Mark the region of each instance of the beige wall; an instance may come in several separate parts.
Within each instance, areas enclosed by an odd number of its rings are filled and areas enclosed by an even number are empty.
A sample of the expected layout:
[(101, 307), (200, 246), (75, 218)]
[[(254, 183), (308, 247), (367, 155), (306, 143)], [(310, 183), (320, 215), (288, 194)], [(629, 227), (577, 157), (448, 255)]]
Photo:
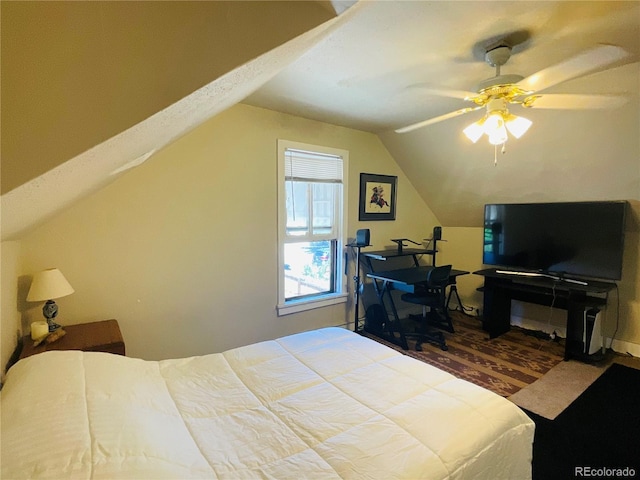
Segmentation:
[[(129, 355), (149, 359), (187, 356), (224, 350), (232, 347), (323, 326), (340, 325), (352, 320), (351, 303), (280, 317), (276, 317), (277, 287), (276, 140), (280, 138), (349, 150), (348, 235), (352, 238), (358, 228), (371, 228), (373, 245), (382, 248), (398, 235), (420, 239), (427, 236), (437, 221), (382, 145), (378, 136), (239, 104), (191, 132), (109, 186), (72, 207), (21, 239), (23, 273), (29, 275), (48, 267), (59, 267), (76, 290), (74, 294), (58, 300), (60, 324), (70, 324), (109, 318), (118, 318)], [(363, 172), (398, 176), (397, 221), (358, 222), (359, 173)], [(40, 305), (30, 304), (22, 319), (23, 327), (41, 315)], [(353, 261), (346, 281), (352, 291)]]
[(0, 277), (0, 330), (1, 334), (0, 339), (0, 377), (3, 377), (5, 368), (15, 348), (19, 334), (21, 319), (18, 306), (20, 267), (20, 242), (10, 241), (0, 243), (0, 264), (1, 268)]
[(4, 381), (5, 368), (16, 346), (18, 339), (21, 335), (20, 296), (24, 295), (21, 288), (24, 284), (24, 280), (20, 278), (20, 242), (1, 242), (0, 247), (0, 266), (2, 271), (0, 276), (0, 379)]
[[(353, 320), (352, 303), (281, 317), (276, 317), (276, 140), (280, 138), (350, 150), (348, 232), (351, 238), (359, 228), (371, 228), (373, 249), (391, 245), (390, 239), (400, 236), (418, 240), (429, 236), (437, 220), (375, 135), (239, 104), (188, 134), (109, 186), (72, 207), (18, 241), (2, 243), (2, 359), (4, 364), (14, 346), (18, 325), (28, 334), (28, 323), (41, 317), (40, 304), (25, 303), (29, 275), (47, 267), (60, 267), (77, 292), (59, 300), (61, 324), (69, 324), (108, 318), (119, 319), (129, 355), (152, 359), (184, 356), (220, 351), (235, 346), (327, 325), (339, 325)], [(618, 351), (632, 351), (636, 356), (640, 343), (640, 296), (639, 235), (636, 227), (627, 233), (624, 272), (620, 287), (620, 324), (616, 335)], [(358, 222), (359, 176), (361, 172), (398, 175), (398, 205), (396, 222)], [(481, 268), (482, 229), (444, 226), (438, 262), (473, 271)], [(459, 289), (464, 304), (482, 307), (482, 297), (475, 289), (483, 284), (481, 277), (470, 275), (459, 278)], [(614, 307), (607, 312), (608, 334), (616, 318)], [(353, 260), (346, 280), (352, 293)], [(557, 311), (553, 322), (562, 323), (563, 312)], [(543, 322), (547, 320), (548, 308), (539, 313)]]
[[(626, 231), (625, 242), (625, 252), (623, 268), (623, 277), (619, 284), (619, 327), (615, 337), (622, 342), (632, 342), (635, 346), (628, 346), (627, 350), (622, 349), (626, 345), (620, 345), (619, 351), (623, 353), (627, 351), (635, 356), (640, 357), (640, 233), (636, 231)], [(611, 302), (615, 305), (610, 310), (613, 314), (608, 316), (608, 332), (612, 335), (616, 327), (616, 312), (615, 303), (617, 299), (615, 293), (611, 297)]]

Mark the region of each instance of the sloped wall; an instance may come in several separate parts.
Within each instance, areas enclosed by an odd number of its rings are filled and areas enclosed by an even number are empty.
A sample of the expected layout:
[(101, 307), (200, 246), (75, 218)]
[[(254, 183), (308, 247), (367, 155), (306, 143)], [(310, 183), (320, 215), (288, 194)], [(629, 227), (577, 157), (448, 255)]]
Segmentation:
[(3, 194), (15, 188), (138, 123), (225, 74), (336, 16), (328, 1), (251, 1), (71, 2), (1, 2), (2, 120), (3, 133), (1, 142), (3, 171), (1, 189)]

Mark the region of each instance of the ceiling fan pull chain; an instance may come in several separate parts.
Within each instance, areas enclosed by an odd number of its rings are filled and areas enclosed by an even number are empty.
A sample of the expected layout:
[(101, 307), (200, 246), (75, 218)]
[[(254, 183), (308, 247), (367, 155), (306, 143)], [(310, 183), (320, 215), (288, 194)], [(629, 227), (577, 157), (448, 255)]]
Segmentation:
[(497, 166), (497, 145), (494, 145), (494, 166)]

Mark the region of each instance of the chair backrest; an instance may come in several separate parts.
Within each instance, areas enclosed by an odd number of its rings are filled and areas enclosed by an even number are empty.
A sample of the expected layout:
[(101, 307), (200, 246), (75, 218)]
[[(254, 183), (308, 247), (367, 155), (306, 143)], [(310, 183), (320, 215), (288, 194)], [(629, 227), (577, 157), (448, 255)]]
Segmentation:
[(427, 287), (431, 289), (444, 289), (448, 284), (452, 265), (447, 265), (443, 266), (435, 267), (427, 273)]

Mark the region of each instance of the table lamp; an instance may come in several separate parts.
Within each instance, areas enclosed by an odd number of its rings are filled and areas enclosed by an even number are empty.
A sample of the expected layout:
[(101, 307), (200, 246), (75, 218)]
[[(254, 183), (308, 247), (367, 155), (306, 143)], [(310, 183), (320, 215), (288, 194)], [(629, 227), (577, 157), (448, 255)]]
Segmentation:
[(51, 268), (40, 272), (34, 275), (27, 297), (27, 301), (31, 302), (42, 301), (47, 301), (43, 307), (43, 314), (48, 324), (49, 332), (53, 332), (61, 326), (53, 321), (58, 313), (58, 307), (54, 300), (74, 293), (74, 290), (60, 271), (56, 268)]

